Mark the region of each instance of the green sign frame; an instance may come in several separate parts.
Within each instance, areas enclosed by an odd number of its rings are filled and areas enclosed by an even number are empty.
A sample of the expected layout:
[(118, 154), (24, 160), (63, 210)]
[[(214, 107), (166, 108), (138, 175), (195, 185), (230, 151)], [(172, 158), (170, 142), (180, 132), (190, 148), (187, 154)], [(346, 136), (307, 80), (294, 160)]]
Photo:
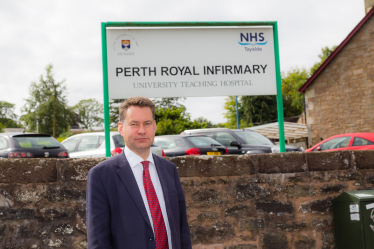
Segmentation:
[(106, 28), (109, 27), (193, 27), (226, 26), (226, 27), (233, 26), (272, 26), (273, 30), (274, 46), (276, 73), (277, 104), (277, 108), (279, 131), (280, 152), (285, 152), (284, 118), (283, 109), (282, 89), (281, 84), (280, 57), (279, 59), (278, 27), (276, 21), (266, 21), (262, 22), (101, 22), (102, 46), (102, 55), (103, 77), (104, 112), (105, 148), (106, 146), (106, 157), (111, 157), (110, 148), (110, 127), (109, 104), (108, 75), (107, 45), (107, 39)]

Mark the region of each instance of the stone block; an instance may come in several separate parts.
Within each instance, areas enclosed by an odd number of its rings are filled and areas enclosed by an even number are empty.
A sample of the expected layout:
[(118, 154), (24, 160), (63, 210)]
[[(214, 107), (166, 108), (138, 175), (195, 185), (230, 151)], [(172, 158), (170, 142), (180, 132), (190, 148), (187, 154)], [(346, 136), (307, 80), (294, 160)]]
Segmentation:
[(273, 173), (292, 173), (303, 172), (307, 170), (307, 166), (305, 157), (304, 153), (293, 152), (295, 153), (275, 153), (269, 154), (251, 155), (251, 159), (256, 162), (257, 160), (258, 173), (272, 174)]
[(57, 171), (56, 166), (57, 159), (39, 159), (41, 158), (16, 159), (14, 158), (8, 159), (0, 158), (0, 183), (24, 183), (22, 184), (31, 183), (38, 183), (55, 182), (57, 179)]
[(73, 244), (73, 249), (86, 249), (88, 248), (88, 244), (87, 240), (84, 240), (76, 242)]
[(234, 229), (232, 224), (228, 222), (217, 222), (212, 225), (208, 226), (196, 225), (195, 227), (194, 225), (190, 226), (191, 238), (192, 243), (194, 244), (201, 243), (205, 244), (212, 243), (217, 243), (227, 241), (233, 238), (235, 235)]
[(35, 230), (34, 229), (33, 235), (42, 240), (46, 239), (50, 237), (51, 229), (52, 231), (51, 225), (47, 225), (39, 224)]
[(367, 182), (365, 183), (374, 184), (374, 175), (371, 175), (367, 176), (365, 180)]
[(330, 230), (326, 231), (322, 231), (322, 249), (335, 249), (335, 243), (334, 230)]
[(351, 155), (349, 151), (336, 151), (332, 152), (313, 152), (305, 153), (307, 162), (308, 163), (309, 171), (319, 171), (340, 170), (344, 170), (351, 169)]
[(297, 197), (295, 198), (301, 197), (312, 196), (317, 194), (317, 189), (315, 186), (305, 185), (287, 185), (284, 189), (285, 194), (286, 192), (287, 197), (292, 198)]
[(8, 233), (9, 233), (9, 229), (7, 224), (0, 224), (0, 243), (4, 242), (6, 238)]
[[(33, 189), (32, 189), (17, 193), (16, 196), (17, 201), (25, 203), (35, 203), (41, 200), (41, 196), (40, 196), (39, 192)], [(1, 195), (0, 198), (1, 200)], [(1, 203), (0, 205), (1, 207)]]
[(36, 216), (36, 212), (34, 209), (26, 208), (15, 209), (11, 208), (2, 207), (1, 209), (0, 207), (0, 220), (13, 220), (28, 219), (32, 219)]
[(281, 223), (275, 223), (274, 226), (275, 227), (280, 230), (283, 230), (289, 232), (297, 232), (301, 230), (305, 230), (307, 227), (306, 223), (304, 222), (287, 222), (283, 223), (283, 222)]
[(51, 220), (49, 221), (56, 219), (69, 217), (73, 214), (73, 210), (72, 207), (66, 206), (55, 206), (42, 208), (40, 211), (42, 218), (46, 220)]
[(304, 213), (311, 211), (313, 213), (319, 213), (323, 214), (332, 212), (332, 197), (329, 197), (325, 199), (314, 200), (309, 202), (303, 203), (300, 204), (300, 208), (299, 209)]
[(238, 244), (240, 245), (235, 245), (225, 246), (224, 249), (256, 249), (258, 248), (257, 245), (253, 244)]
[(17, 222), (13, 222), (13, 231), (12, 238), (13, 240), (17, 240), (17, 242), (23, 244), (24, 241), (25, 243), (25, 239), (29, 239), (34, 237), (34, 230), (37, 228), (38, 224), (35, 220), (30, 220), (26, 219), (28, 220), (24, 220)]
[(265, 228), (265, 223), (263, 219), (241, 219), (239, 222), (239, 227), (241, 230), (254, 231), (256, 230)]
[(206, 190), (198, 191), (193, 194), (192, 195), (192, 200), (193, 200), (195, 204), (202, 205), (218, 205), (226, 202), (226, 197), (213, 189), (208, 189)]
[(304, 182), (303, 181), (303, 180), (301, 176), (300, 175), (297, 175), (293, 176), (287, 177), (287, 180), (292, 183)]
[(86, 220), (85, 211), (84, 213), (82, 212), (76, 212), (76, 228), (86, 234), (87, 234)]
[(264, 198), (270, 195), (271, 194), (269, 190), (261, 187), (256, 184), (248, 183), (244, 182), (246, 183), (238, 183), (235, 187), (236, 200), (242, 201), (250, 199), (254, 199), (256, 200)]
[(337, 179), (340, 181), (349, 181), (354, 180), (359, 181), (363, 179), (361, 178), (363, 178), (361, 174), (355, 173), (348, 173), (346, 174), (338, 175)]
[(196, 185), (194, 184), (196, 183), (192, 180), (189, 180), (185, 181), (181, 180), (181, 185), (184, 187), (188, 187)]
[(229, 216), (237, 218), (248, 217), (254, 215), (255, 211), (251, 208), (248, 206), (244, 204), (240, 204), (235, 206), (234, 206), (225, 210), (225, 215), (226, 217)]
[(52, 187), (45, 187), (43, 194), (43, 197), (49, 201), (52, 202), (73, 201), (77, 202), (80, 201), (85, 201), (86, 197), (86, 190), (80, 190), (76, 188), (70, 187), (56, 187), (58, 188)]
[(2, 189), (0, 189), (0, 208), (3, 207), (10, 207), (14, 205), (14, 202), (12, 196), (6, 191)]
[(331, 184), (329, 185), (325, 185), (319, 189), (319, 192), (323, 194), (328, 194), (342, 192), (347, 188), (347, 184)]
[(312, 227), (315, 229), (323, 229), (328, 228), (333, 226), (333, 218), (331, 217), (323, 219), (312, 219)]
[(201, 181), (200, 186), (209, 185), (215, 185), (216, 183), (216, 181), (214, 180), (207, 180), (202, 182)]
[(74, 229), (72, 225), (68, 223), (59, 223), (61, 224), (57, 224), (54, 229), (54, 233), (58, 235), (68, 235), (73, 233)]
[(197, 219), (202, 221), (211, 220), (215, 220), (219, 218), (219, 213), (216, 212), (206, 211), (204, 212), (203, 212), (199, 214), (198, 213)]
[(374, 169), (374, 153), (370, 150), (362, 150), (360, 151), (352, 151), (352, 156), (355, 162), (357, 170), (358, 169)]
[(207, 156), (187, 156), (172, 158), (169, 160), (177, 166), (178, 172), (180, 177), (201, 177), (224, 176), (236, 176), (249, 175), (254, 174), (254, 167), (252, 162), (248, 156)]
[(62, 166), (61, 169), (62, 170), (61, 175), (61, 179), (58, 180), (67, 181), (86, 181), (88, 172), (91, 168), (95, 166), (101, 162), (106, 160), (108, 158), (86, 158), (82, 159), (68, 159), (68, 166)]
[(277, 215), (290, 214), (294, 213), (294, 208), (292, 204), (293, 203), (285, 203), (280, 201), (274, 200), (262, 200), (255, 203), (257, 211), (266, 213), (271, 214)]
[(317, 249), (316, 242), (314, 239), (310, 238), (305, 235), (302, 235), (298, 234), (295, 239), (294, 244), (295, 249)]
[(262, 249), (289, 249), (290, 247), (288, 238), (284, 235), (280, 233), (274, 232), (268, 232), (266, 233), (262, 233), (261, 240), (262, 245)]

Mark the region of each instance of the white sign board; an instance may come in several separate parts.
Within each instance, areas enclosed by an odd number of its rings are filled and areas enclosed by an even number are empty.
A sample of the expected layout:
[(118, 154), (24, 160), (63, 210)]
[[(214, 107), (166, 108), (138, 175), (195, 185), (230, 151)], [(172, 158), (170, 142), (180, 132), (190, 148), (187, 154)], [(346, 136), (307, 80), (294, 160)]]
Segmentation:
[(273, 31), (272, 27), (233, 27), (143, 28), (122, 28), (107, 28), (107, 50), (109, 98), (114, 99), (127, 98), (133, 96), (156, 97), (183, 97), (245, 95), (276, 95), (276, 76)]

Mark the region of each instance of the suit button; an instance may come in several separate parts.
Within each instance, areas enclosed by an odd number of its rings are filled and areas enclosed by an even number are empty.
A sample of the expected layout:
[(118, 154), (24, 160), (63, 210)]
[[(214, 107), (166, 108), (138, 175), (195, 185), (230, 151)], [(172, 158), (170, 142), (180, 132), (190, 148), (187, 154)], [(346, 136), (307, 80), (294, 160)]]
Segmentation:
[(149, 240), (152, 241), (155, 239), (153, 237), (149, 237)]

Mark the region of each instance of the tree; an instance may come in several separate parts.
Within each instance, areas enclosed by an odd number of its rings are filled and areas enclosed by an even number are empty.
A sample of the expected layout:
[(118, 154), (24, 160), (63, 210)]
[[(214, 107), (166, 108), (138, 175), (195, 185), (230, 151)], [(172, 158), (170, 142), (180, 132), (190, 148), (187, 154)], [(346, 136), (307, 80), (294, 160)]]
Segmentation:
[(126, 99), (111, 99), (109, 103), (109, 107), (110, 123), (110, 127), (115, 128), (117, 128), (119, 120), (119, 107), (122, 102), (126, 101)]
[(207, 123), (200, 123), (196, 121), (191, 121), (190, 115), (186, 112), (186, 108), (183, 106), (178, 107), (174, 106), (169, 107), (171, 108), (161, 108), (157, 107), (155, 113), (155, 117), (157, 124), (157, 128), (156, 135), (180, 134), (183, 131), (187, 129), (197, 129), (206, 128)]
[(203, 117), (200, 117), (194, 120), (198, 123), (205, 123), (207, 124), (206, 128), (212, 128), (221, 127), (220, 124), (214, 124), (210, 121), (207, 119)]
[(4, 101), (0, 101), (0, 124), (2, 124), (3, 128), (14, 128), (23, 127), (16, 123), (17, 115), (14, 113), (15, 105), (11, 103)]
[(72, 110), (67, 105), (66, 87), (64, 83), (64, 80), (60, 82), (56, 82), (52, 73), (53, 66), (50, 63), (46, 68), (46, 75), (40, 75), (39, 82), (40, 83), (32, 82), (29, 91), (31, 96), (26, 101), (26, 103), (22, 109), (23, 114), (20, 119), (28, 126), (28, 130), (36, 131), (36, 120), (38, 115), (39, 125), (39, 133), (49, 134), (58, 137), (62, 132), (67, 131), (75, 116)]
[(337, 47), (338, 46), (332, 46), (334, 47), (330, 48), (326, 46), (327, 47), (322, 48), (322, 53), (319, 55), (317, 56), (320, 58), (320, 62), (315, 63), (311, 69), (310, 70), (310, 74), (313, 75), (315, 71), (319, 70), (318, 69), (322, 64), (331, 54)]
[(287, 117), (299, 116), (303, 111), (304, 107), (303, 100), (303, 95), (298, 90), (308, 79), (310, 76), (308, 72), (305, 68), (299, 69), (300, 68), (295, 68), (285, 73), (282, 72), (282, 92), (283, 98), (284, 116)]
[(266, 122), (273, 121), (274, 122), (277, 118), (277, 107), (276, 96), (271, 95), (266, 95), (264, 96), (244, 96), (241, 98), (243, 110), (243, 118), (244, 122), (248, 124), (253, 126), (255, 124), (261, 124)]
[[(227, 111), (222, 115), (227, 119), (227, 123), (226, 121), (225, 126), (227, 128), (236, 129), (237, 127), (236, 107), (236, 103), (235, 96), (228, 96), (224, 105), (224, 109)], [(240, 128), (244, 128), (249, 126), (248, 124), (244, 122), (243, 116), (244, 112), (241, 100), (241, 97), (238, 97), (238, 108), (239, 114)]]
[(158, 98), (153, 100), (153, 101), (157, 107), (162, 108), (178, 107), (183, 106), (179, 101), (183, 101), (187, 98), (179, 97), (176, 97), (172, 98), (164, 98), (158, 99)]
[(92, 130), (92, 127), (98, 126), (102, 126), (103, 122), (103, 104), (99, 103), (97, 100), (93, 99), (90, 99), (86, 100), (81, 100), (78, 104), (73, 107), (74, 112), (78, 114), (80, 119), (80, 123), (83, 129), (88, 129)]

